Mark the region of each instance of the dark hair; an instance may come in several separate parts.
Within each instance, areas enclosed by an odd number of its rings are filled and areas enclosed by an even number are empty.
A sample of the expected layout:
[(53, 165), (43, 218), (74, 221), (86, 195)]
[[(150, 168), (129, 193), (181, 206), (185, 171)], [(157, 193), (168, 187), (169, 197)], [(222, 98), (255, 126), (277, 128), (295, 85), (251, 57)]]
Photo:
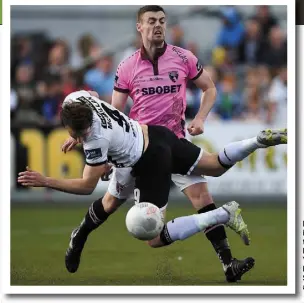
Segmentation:
[(87, 105), (79, 102), (70, 102), (72, 103), (65, 104), (62, 109), (60, 114), (61, 118), (62, 125), (65, 127), (70, 127), (74, 132), (79, 133), (85, 130), (91, 126), (93, 122), (93, 112), (91, 108)]
[(165, 14), (166, 14), (164, 9), (160, 6), (156, 5), (147, 5), (142, 7), (138, 10), (137, 15), (137, 22), (140, 22), (140, 20), (143, 14), (147, 12), (157, 12), (161, 11)]

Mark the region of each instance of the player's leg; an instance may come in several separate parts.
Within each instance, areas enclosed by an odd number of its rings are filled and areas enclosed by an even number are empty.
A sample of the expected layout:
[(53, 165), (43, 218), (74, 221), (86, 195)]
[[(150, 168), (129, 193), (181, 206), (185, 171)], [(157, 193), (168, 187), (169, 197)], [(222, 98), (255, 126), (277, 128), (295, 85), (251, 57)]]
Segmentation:
[[(149, 136), (150, 142), (148, 148), (141, 159), (134, 165), (133, 173), (136, 178), (135, 183), (135, 187), (137, 191), (138, 202), (149, 202), (154, 204), (161, 208), (167, 203), (170, 189), (171, 172), (177, 171), (181, 169), (188, 171), (199, 156), (200, 149), (191, 143), (181, 142), (176, 136), (171, 134), (167, 129), (159, 127), (149, 127)], [(228, 222), (229, 216), (225, 210), (222, 208), (206, 213), (178, 218), (166, 224), (160, 235), (156, 238), (148, 242), (151, 247), (160, 247), (178, 240), (184, 239), (212, 225)], [(244, 235), (249, 237), (247, 227), (239, 215), (239, 219), (237, 232), (243, 237)], [(184, 149), (185, 153), (180, 153), (180, 148)], [(183, 147), (187, 145), (186, 149)]]
[[(176, 185), (178, 185), (181, 190), (187, 197), (191, 202), (193, 206), (198, 213), (204, 213), (208, 212), (217, 208), (210, 193), (209, 194), (206, 177), (198, 176), (191, 176), (173, 175), (172, 179)], [(203, 231), (209, 241), (211, 242), (219, 258), (223, 265), (227, 266), (231, 263), (232, 255), (223, 223), (219, 225), (212, 226)]]
[(72, 273), (76, 272), (79, 266), (81, 254), (84, 248), (84, 246), (90, 233), (106, 222), (109, 216), (116, 211), (116, 209), (123, 204), (133, 191), (134, 185), (134, 179), (130, 174), (131, 169), (114, 169), (112, 177), (110, 181), (108, 189), (106, 193), (102, 198), (98, 199), (91, 204), (85, 216), (80, 225), (72, 231), (69, 246), (66, 252), (65, 261), (67, 270)]
[(225, 224), (231, 228), (243, 238), (244, 235), (249, 240), (249, 232), (245, 223), (241, 215), (241, 211), (238, 206), (240, 205), (234, 201), (233, 201), (226, 204), (221, 207), (209, 212), (176, 218), (166, 224), (163, 229), (159, 236), (152, 240), (148, 242), (150, 246), (155, 248), (164, 246), (169, 245), (179, 240), (184, 240), (202, 231), (211, 226), (219, 224)]
[[(247, 263), (251, 263), (250, 259), (240, 260), (233, 258), (231, 252), (225, 229), (223, 224), (218, 224), (220, 225), (210, 226), (203, 231), (207, 238), (211, 243), (222, 264), (226, 277), (227, 281), (234, 282), (242, 276), (247, 271), (240, 271), (237, 269), (245, 268), (250, 269), (250, 267), (246, 267)], [(217, 208), (210, 193), (209, 194), (206, 177), (200, 176), (184, 176), (176, 174), (177, 175), (172, 175), (172, 180), (187, 197), (191, 202), (193, 206), (198, 213), (205, 213), (216, 209)]]
[[(149, 144), (148, 148), (141, 159), (137, 162), (133, 169), (132, 174), (136, 177), (135, 184), (136, 196), (139, 202), (149, 202), (154, 204), (161, 208), (167, 204), (170, 188), (171, 172), (179, 169), (179, 165), (185, 166), (177, 161), (179, 157), (173, 147), (175, 143), (180, 140), (175, 136), (171, 135), (165, 128), (155, 127), (149, 127)], [(229, 224), (230, 227), (243, 237), (249, 238), (249, 233), (247, 227), (240, 214), (237, 202), (233, 202), (218, 209), (205, 213), (189, 216), (176, 218), (166, 224), (158, 237), (148, 242), (151, 247), (161, 247), (172, 243), (178, 240), (183, 240), (211, 226), (223, 223)], [(200, 149), (191, 144), (189, 147), (188, 158), (184, 159), (189, 169), (194, 162), (198, 157)], [(244, 271), (248, 271), (247, 267), (252, 267), (254, 263), (254, 259), (240, 265), (240, 274)]]
[[(248, 230), (240, 214), (240, 210), (237, 203), (233, 201), (226, 204), (221, 207), (206, 213), (197, 214), (189, 216), (181, 217), (174, 219), (166, 224), (158, 237), (148, 242), (151, 247), (157, 248), (169, 245), (179, 240), (184, 240), (212, 226), (215, 226), (221, 224), (225, 224), (238, 233), (246, 231), (246, 236), (248, 239)], [(240, 261), (233, 259), (226, 269), (226, 279), (230, 282), (235, 282), (241, 279), (242, 275), (250, 270), (254, 266), (255, 260), (250, 257)]]
[(265, 148), (282, 144), (287, 144), (287, 129), (273, 130), (268, 130), (262, 131), (255, 137), (231, 143), (226, 146), (217, 154), (211, 154), (205, 151), (201, 153), (197, 160), (191, 168), (186, 174), (215, 176), (215, 177), (220, 176), (223, 174), (238, 162), (243, 160), (256, 150), (261, 148)]

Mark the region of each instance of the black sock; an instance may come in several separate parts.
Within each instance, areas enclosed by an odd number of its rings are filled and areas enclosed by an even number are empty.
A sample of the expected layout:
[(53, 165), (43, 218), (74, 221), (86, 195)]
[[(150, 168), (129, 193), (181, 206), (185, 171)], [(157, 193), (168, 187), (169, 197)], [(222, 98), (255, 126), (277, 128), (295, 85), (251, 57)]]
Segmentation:
[[(232, 257), (231, 252), (226, 234), (225, 229), (223, 225), (216, 225), (208, 228), (204, 231), (205, 234), (208, 239), (212, 244), (222, 264), (227, 265), (231, 263)], [(199, 210), (198, 213), (205, 213), (212, 210), (216, 209), (216, 207), (214, 203), (206, 206)]]
[(102, 202), (102, 197), (91, 204), (86, 214), (84, 219), (81, 224), (79, 230), (79, 234), (83, 237), (87, 238), (88, 235), (106, 221), (109, 216), (109, 215), (104, 209)]

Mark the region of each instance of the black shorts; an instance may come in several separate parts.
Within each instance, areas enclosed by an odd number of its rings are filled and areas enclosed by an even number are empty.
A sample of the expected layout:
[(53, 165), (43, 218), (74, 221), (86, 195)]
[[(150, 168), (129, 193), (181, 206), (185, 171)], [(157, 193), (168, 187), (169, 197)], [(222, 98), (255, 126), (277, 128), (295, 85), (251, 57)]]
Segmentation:
[(148, 148), (140, 159), (133, 167), (132, 174), (135, 178), (135, 186), (139, 191), (139, 202), (149, 202), (154, 204), (160, 208), (166, 206), (168, 199), (170, 190), (171, 178), (171, 173), (185, 175), (191, 172), (200, 154), (201, 149), (185, 139), (179, 139), (175, 134), (165, 127), (161, 126), (148, 126), (149, 142)]

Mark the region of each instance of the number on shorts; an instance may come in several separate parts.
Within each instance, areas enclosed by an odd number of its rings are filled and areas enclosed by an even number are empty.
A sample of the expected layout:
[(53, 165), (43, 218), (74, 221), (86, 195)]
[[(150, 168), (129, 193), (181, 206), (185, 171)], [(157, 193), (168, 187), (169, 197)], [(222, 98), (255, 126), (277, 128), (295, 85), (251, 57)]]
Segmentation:
[(140, 201), (140, 190), (137, 188), (135, 188), (134, 191), (134, 196), (135, 204), (138, 204)]

